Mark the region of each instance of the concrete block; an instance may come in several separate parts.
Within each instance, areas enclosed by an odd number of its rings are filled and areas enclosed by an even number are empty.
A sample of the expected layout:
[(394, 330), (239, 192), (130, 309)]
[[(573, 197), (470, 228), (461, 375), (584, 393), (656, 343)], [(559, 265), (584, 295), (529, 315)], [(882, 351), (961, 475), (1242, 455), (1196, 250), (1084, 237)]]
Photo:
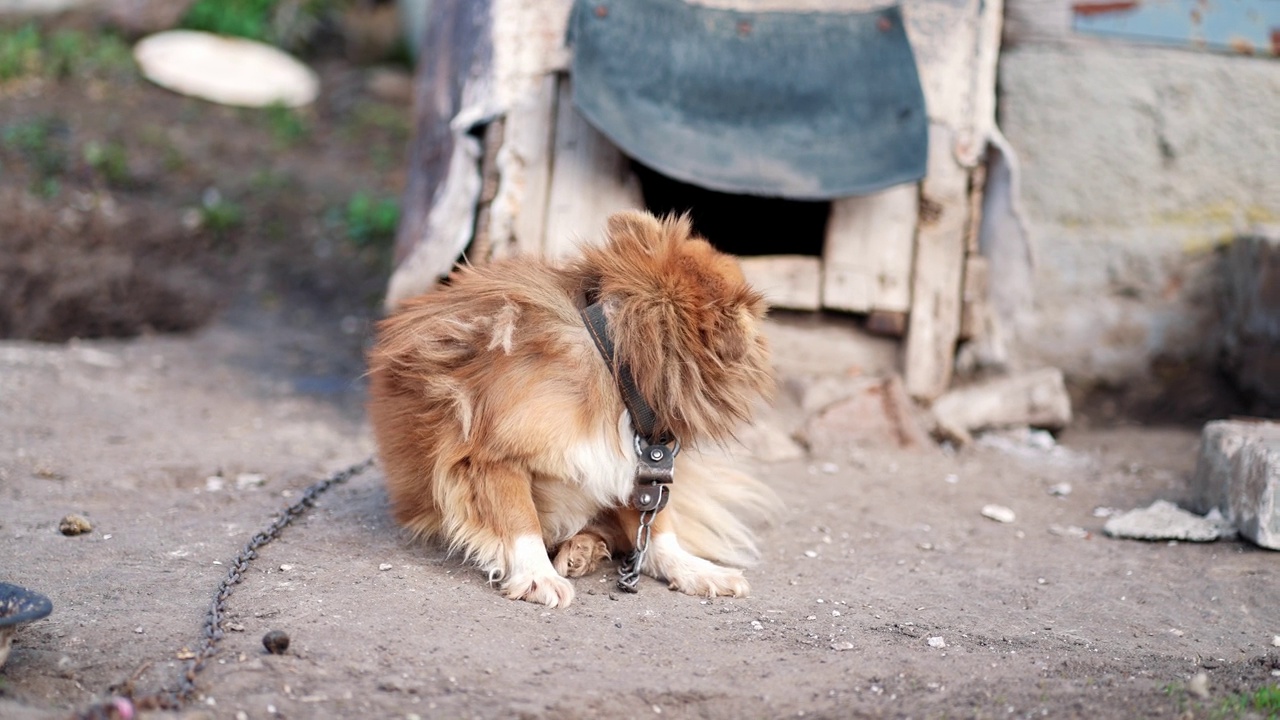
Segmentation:
[(1233, 466), (1229, 494), (1229, 516), (1234, 520), (1241, 535), (1266, 548), (1280, 550), (1280, 439), (1265, 439), (1258, 442), (1244, 445), (1237, 454)]
[(1191, 508), (1201, 514), (1217, 508), (1240, 529), (1242, 535), (1264, 547), (1280, 550), (1280, 423), (1263, 421), (1215, 421), (1207, 424), (1203, 430), (1201, 448), (1191, 487)]

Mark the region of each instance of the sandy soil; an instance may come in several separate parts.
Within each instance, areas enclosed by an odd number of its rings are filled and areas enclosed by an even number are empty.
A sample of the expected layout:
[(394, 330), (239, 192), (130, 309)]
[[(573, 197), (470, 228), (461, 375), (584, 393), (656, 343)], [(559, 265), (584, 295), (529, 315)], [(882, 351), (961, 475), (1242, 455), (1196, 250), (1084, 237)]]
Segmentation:
[[(1122, 542), (1101, 535), (1097, 507), (1126, 508), (1184, 495), (1197, 439), (1189, 430), (1129, 429), (1068, 433), (1055, 451), (974, 449), (954, 454), (849, 448), (835, 457), (758, 466), (788, 502), (783, 522), (764, 533), (765, 560), (750, 572), (754, 596), (737, 600), (688, 598), (647, 580), (638, 596), (615, 593), (609, 571), (578, 580), (578, 602), (559, 612), (503, 599), (474, 571), (431, 547), (411, 542), (390, 522), (376, 469), (327, 494), (312, 513), (264, 550), (228, 604), (234, 630), (200, 681), (202, 698), (185, 716), (310, 717), (824, 717), (1173, 717), (1184, 711), (1207, 715), (1226, 694), (1272, 683), (1280, 662), (1276, 555), (1234, 541), (1205, 545)], [(360, 415), (359, 337), (261, 312), (249, 320), (227, 319), (198, 334), (53, 346), (14, 341), (0, 344), (0, 545), (4, 580), (38, 589), (54, 599), (54, 614), (23, 629), (0, 677), (0, 717), (53, 718), (105, 697), (133, 676), (139, 693), (172, 686), (183, 648), (193, 647), (210, 595), (237, 549), (310, 481), (368, 455), (372, 446)], [(91, 534), (67, 538), (56, 530), (61, 516), (74, 511), (93, 520)], [(288, 654), (267, 656), (259, 640), (272, 628), (292, 636)], [(993, 501), (1016, 510), (1014, 523), (998, 524), (979, 515)], [(1213, 694), (1203, 701), (1185, 690), (1189, 677), (1204, 670)], [(1052, 525), (1089, 530), (1084, 538), (1052, 534)], [(1062, 481), (1073, 487), (1065, 497), (1047, 491)]]

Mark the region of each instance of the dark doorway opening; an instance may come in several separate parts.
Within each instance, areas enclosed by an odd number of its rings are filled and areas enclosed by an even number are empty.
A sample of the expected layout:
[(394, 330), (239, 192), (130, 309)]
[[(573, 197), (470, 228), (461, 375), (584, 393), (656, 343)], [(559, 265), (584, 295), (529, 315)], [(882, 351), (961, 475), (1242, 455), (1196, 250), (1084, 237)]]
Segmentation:
[(656, 215), (690, 213), (696, 231), (722, 251), (741, 256), (775, 255), (779, 254), (821, 256), (830, 206), (827, 201), (800, 201), (717, 192), (675, 180), (633, 160), (633, 168), (640, 181), (647, 208)]

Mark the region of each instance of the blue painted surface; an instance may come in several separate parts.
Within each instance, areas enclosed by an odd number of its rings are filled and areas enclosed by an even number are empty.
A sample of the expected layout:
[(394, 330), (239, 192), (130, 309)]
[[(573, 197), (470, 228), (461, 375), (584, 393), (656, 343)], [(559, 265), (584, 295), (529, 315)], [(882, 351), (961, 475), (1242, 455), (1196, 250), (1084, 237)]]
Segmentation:
[(1131, 8), (1089, 12), (1089, 7), (1108, 4), (1086, 0), (1075, 3), (1074, 28), (1077, 32), (1204, 48), (1218, 51), (1243, 52), (1244, 48), (1251, 48), (1254, 55), (1275, 55), (1273, 33), (1280, 33), (1280, 0), (1144, 0)]

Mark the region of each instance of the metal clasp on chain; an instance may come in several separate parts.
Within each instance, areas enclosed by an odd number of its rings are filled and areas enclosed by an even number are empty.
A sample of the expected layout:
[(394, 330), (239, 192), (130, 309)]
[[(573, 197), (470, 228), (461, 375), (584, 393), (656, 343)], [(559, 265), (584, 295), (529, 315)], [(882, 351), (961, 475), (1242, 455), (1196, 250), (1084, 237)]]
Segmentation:
[(631, 593), (637, 592), (641, 569), (652, 534), (652, 523), (657, 514), (665, 507), (670, 495), (669, 485), (674, 481), (674, 460), (680, 449), (679, 441), (675, 439), (670, 447), (663, 443), (648, 443), (638, 435), (634, 438), (636, 451), (639, 460), (636, 470), (636, 485), (632, 497), (632, 505), (640, 514), (640, 523), (636, 534), (634, 550), (620, 568), (619, 589)]

